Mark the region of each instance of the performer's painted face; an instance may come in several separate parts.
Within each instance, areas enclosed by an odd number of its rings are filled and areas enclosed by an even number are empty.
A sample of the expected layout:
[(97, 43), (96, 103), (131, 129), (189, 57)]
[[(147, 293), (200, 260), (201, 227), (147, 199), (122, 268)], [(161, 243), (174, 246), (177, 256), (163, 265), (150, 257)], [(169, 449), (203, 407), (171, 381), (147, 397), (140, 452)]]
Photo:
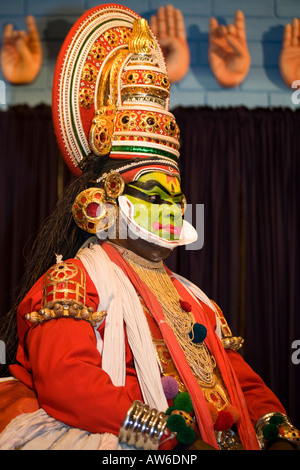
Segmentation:
[(133, 204), (134, 210), (133, 218), (137, 225), (159, 237), (166, 240), (178, 240), (182, 229), (184, 207), (185, 203), (185, 198), (181, 189), (179, 178), (175, 176), (171, 176), (161, 172), (155, 171), (143, 175), (136, 181), (127, 185), (124, 194), (129, 201)]

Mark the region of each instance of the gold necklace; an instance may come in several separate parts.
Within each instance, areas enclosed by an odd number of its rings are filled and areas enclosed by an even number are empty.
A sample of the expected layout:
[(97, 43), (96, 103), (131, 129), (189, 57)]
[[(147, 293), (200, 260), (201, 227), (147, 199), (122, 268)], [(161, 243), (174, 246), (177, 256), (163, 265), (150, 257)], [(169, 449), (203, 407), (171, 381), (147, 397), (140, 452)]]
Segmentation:
[(206, 387), (213, 387), (215, 383), (214, 371), (216, 364), (215, 360), (209, 352), (205, 343), (193, 343), (189, 334), (195, 321), (193, 314), (184, 310), (180, 304), (180, 299), (177, 291), (164, 266), (162, 261), (156, 262), (148, 261), (132, 252), (121, 247), (114, 245), (142, 280), (155, 296), (162, 307), (166, 321), (173, 331), (175, 336), (183, 351), (190, 367), (199, 382)]

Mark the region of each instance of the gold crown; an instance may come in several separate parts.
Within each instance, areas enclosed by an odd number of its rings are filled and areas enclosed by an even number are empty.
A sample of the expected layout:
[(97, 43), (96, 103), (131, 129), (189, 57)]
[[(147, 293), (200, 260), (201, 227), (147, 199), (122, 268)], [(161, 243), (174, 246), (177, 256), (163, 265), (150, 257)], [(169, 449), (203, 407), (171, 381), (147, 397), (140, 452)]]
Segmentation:
[(136, 19), (133, 24), (132, 34), (129, 39), (128, 48), (119, 50), (108, 60), (103, 72), (103, 78), (98, 90), (99, 102), (99, 109), (96, 109), (89, 137), (90, 146), (96, 155), (103, 155), (109, 152), (113, 158), (121, 158), (128, 153), (134, 157), (141, 154), (145, 156), (158, 155), (177, 159), (179, 155), (179, 130), (174, 117), (168, 110), (169, 104), (170, 84), (165, 70), (160, 67), (155, 52), (155, 43), (152, 37), (146, 19)]
[(85, 157), (92, 153), (99, 156), (108, 155), (112, 159), (122, 159), (128, 164), (139, 159), (146, 161), (159, 159), (162, 165), (171, 165), (173, 171), (178, 171), (179, 145), (179, 130), (174, 117), (169, 111), (170, 87), (164, 58), (159, 43), (149, 28), (147, 21), (124, 6), (108, 4), (93, 8), (77, 21), (67, 37), (60, 53), (54, 77), (53, 111), (55, 131), (65, 160), (75, 174), (80, 174), (80, 166)]

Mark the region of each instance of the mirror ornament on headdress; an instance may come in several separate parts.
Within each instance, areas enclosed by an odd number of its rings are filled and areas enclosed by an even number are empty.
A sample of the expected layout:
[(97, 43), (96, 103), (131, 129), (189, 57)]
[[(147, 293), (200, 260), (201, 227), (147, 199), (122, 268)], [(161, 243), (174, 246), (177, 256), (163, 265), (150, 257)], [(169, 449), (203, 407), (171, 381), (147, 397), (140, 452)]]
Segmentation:
[(107, 106), (101, 106), (95, 113), (89, 135), (89, 142), (92, 150), (95, 155), (106, 155), (110, 152), (111, 148), (111, 140), (113, 132), (114, 126), (114, 121), (116, 109), (112, 101), (113, 100), (108, 100)]

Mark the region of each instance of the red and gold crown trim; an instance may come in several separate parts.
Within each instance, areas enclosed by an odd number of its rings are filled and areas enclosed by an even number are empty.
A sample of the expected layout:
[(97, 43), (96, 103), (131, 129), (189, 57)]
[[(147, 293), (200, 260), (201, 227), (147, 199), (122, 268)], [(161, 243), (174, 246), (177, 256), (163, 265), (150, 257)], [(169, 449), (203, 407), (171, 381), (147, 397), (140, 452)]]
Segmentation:
[[(179, 159), (179, 130), (174, 117), (169, 111), (169, 97), (170, 87), (164, 58), (158, 42), (145, 21), (138, 15), (124, 6), (113, 4), (105, 4), (88, 11), (76, 22), (67, 37), (60, 52), (55, 72), (53, 88), (53, 112), (54, 126), (60, 148), (69, 167), (77, 175), (81, 174), (80, 166), (85, 157), (93, 153), (99, 156), (110, 154), (114, 158), (129, 160), (150, 156), (155, 159), (163, 157), (173, 160), (173, 166)], [(136, 150), (127, 152), (128, 147)], [(124, 146), (123, 141), (129, 144)]]

